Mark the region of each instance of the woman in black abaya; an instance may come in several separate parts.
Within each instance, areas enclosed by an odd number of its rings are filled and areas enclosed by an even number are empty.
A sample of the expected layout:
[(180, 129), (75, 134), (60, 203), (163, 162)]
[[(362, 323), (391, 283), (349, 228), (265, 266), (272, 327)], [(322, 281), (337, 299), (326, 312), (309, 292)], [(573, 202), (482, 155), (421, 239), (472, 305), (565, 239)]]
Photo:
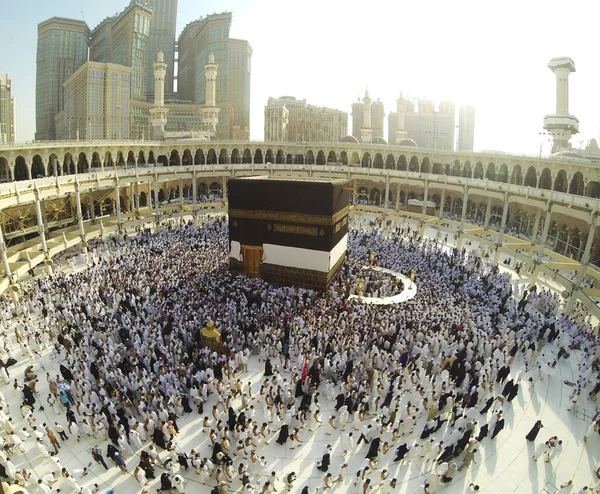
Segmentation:
[(538, 420), (526, 436), (527, 441), (535, 441), (540, 430), (543, 426), (541, 420)]
[(277, 438), (276, 442), (281, 445), (285, 444), (289, 438), (289, 425), (285, 424), (281, 426), (281, 427), (278, 438)]
[(267, 358), (265, 362), (265, 368), (264, 375), (267, 376), (271, 376), (273, 375), (273, 371), (271, 362), (269, 358)]
[(378, 457), (380, 445), (380, 438), (378, 437), (372, 440), (367, 454), (366, 457), (367, 459), (372, 460), (377, 459)]

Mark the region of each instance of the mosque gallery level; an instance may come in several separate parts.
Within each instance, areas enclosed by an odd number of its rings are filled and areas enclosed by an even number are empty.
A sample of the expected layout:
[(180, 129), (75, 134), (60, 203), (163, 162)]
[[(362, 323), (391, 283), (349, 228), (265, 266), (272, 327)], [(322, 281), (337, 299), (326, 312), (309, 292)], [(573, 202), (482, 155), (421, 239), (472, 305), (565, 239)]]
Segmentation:
[[(477, 240), (497, 262), (504, 251), (531, 269), (534, 281), (541, 274), (552, 277), (574, 301), (581, 300), (595, 315), (600, 313), (594, 299), (600, 292), (596, 285), (600, 274), (590, 262), (600, 258), (600, 239), (597, 231), (600, 190), (600, 177), (596, 163), (572, 158), (538, 158), (496, 153), (461, 153), (373, 144), (336, 143), (304, 144), (220, 141), (165, 141), (53, 142), (0, 147), (0, 213), (3, 276), (0, 286), (2, 292), (32, 269), (49, 265), (49, 259), (59, 252), (92, 239), (165, 219), (227, 210), (228, 179), (247, 176), (287, 177), (341, 180), (350, 184), (352, 212), (371, 211), (398, 216), (456, 239), (458, 247), (463, 241)], [(584, 287), (583, 278), (594, 280)]]

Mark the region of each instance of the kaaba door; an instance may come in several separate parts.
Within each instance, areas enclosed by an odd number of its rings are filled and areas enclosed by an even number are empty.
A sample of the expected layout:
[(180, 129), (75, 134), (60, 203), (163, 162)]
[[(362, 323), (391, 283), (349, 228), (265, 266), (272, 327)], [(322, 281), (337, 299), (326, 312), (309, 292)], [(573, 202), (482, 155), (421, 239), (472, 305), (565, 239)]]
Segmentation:
[(245, 274), (252, 276), (260, 276), (260, 264), (262, 260), (263, 254), (263, 248), (259, 246), (242, 246), (243, 250), (244, 268)]

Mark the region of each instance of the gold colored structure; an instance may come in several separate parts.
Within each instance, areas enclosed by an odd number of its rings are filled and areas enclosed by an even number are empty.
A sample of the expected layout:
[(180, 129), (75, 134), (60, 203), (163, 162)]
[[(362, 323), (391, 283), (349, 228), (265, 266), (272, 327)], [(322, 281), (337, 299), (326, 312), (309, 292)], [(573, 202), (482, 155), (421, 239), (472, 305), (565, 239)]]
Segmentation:
[(222, 352), (222, 347), (221, 334), (219, 330), (215, 328), (213, 322), (208, 322), (206, 326), (201, 330), (201, 341), (203, 345), (218, 353)]

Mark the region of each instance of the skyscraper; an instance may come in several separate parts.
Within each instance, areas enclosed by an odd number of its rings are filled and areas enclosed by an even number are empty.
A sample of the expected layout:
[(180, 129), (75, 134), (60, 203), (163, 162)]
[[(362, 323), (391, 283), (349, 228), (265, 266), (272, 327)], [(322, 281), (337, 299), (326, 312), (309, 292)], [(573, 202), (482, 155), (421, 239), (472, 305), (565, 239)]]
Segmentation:
[(65, 99), (64, 111), (58, 114), (56, 118), (56, 130), (58, 139), (128, 139), (130, 135), (130, 83), (131, 69), (125, 66), (107, 63), (93, 62), (86, 62), (64, 83)]
[(11, 93), (11, 80), (9, 79), (7, 74), (0, 74), (0, 144), (6, 144), (15, 142), (15, 100)]
[(87, 60), (90, 32), (87, 24), (83, 21), (54, 17), (43, 22), (38, 25), (38, 36), (36, 70), (36, 140), (52, 140), (56, 139), (55, 122), (55, 117), (64, 107), (64, 92), (63, 83)]
[(148, 78), (148, 64), (152, 69), (152, 57), (148, 58), (149, 48), (150, 24), (153, 13), (151, 7), (136, 0), (132, 0), (129, 6), (122, 12), (116, 16), (110, 17), (101, 22), (91, 33), (90, 61), (118, 64), (131, 68), (131, 98), (145, 101), (148, 92), (152, 85), (153, 77)]
[(352, 134), (357, 140), (361, 141), (361, 130), (363, 123), (363, 104), (360, 99), (352, 104)]
[(474, 148), (474, 138), (475, 116), (475, 109), (474, 105), (462, 105), (459, 110), (459, 125), (458, 146), (457, 151), (465, 151), (472, 152)]
[(373, 131), (373, 137), (384, 137), (384, 120), (385, 114), (383, 102), (382, 103), (379, 99), (371, 104), (371, 124)]
[(250, 106), (250, 83), (252, 50), (248, 42), (243, 40), (233, 40), (229, 38), (232, 16), (230, 11), (218, 14), (213, 14), (189, 23), (183, 30), (178, 39), (178, 62), (177, 93), (178, 99), (203, 104), (206, 92), (206, 81), (204, 75), (204, 67), (208, 62), (208, 55), (214, 54), (215, 61), (219, 66), (219, 74), (216, 87), (216, 103), (220, 110), (217, 135), (222, 138), (249, 138)]
[(234, 109), (233, 122), (234, 132), (238, 134), (230, 137), (246, 140), (249, 140), (250, 118), (250, 87), (251, 65), (252, 49), (248, 41), (236, 39), (229, 39), (229, 63), (228, 102)]
[(149, 28), (149, 35), (146, 64), (147, 68), (148, 94), (153, 96), (154, 92), (153, 84), (151, 83), (154, 79), (154, 70), (153, 65), (159, 52), (163, 52), (164, 61), (167, 65), (165, 81), (165, 95), (173, 94), (174, 66), (175, 42), (176, 36), (177, 4), (179, 0), (145, 0), (145, 3), (152, 8), (152, 16)]
[(347, 134), (348, 124), (348, 114), (340, 110), (306, 104), (306, 99), (300, 100), (290, 96), (285, 96), (277, 99), (270, 97), (265, 108), (265, 141), (312, 142), (338, 142)]

